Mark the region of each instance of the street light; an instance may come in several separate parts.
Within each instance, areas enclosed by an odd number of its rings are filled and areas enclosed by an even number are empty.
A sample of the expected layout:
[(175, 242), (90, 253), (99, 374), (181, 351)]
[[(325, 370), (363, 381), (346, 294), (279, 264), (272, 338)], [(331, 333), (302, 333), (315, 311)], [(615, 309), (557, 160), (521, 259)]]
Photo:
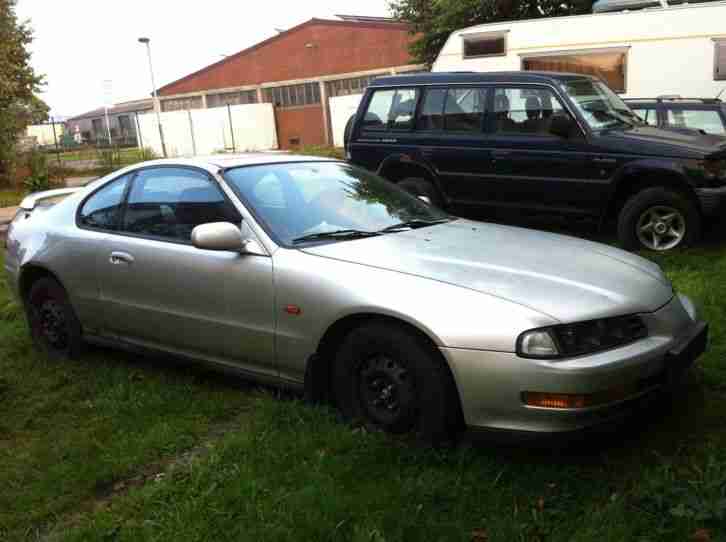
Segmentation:
[(138, 42), (146, 45), (150, 70), (152, 87), (152, 93), (154, 101), (154, 108), (156, 113), (159, 132), (163, 155), (165, 159), (167, 156), (166, 148), (164, 138), (160, 115), (160, 104), (157, 93), (154, 77), (150, 44), (150, 38), (146, 37), (138, 37)]

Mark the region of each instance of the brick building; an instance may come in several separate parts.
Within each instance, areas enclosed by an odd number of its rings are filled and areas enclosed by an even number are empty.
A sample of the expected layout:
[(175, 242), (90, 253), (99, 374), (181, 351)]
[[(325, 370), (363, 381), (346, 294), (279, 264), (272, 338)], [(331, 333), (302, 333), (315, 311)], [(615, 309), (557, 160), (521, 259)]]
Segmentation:
[(219, 107), (230, 105), (267, 102), (275, 105), (278, 139), (281, 148), (332, 143), (328, 98), (349, 94), (361, 93), (373, 78), (385, 74), (419, 71), (424, 67), (412, 64), (407, 48), (411, 38), (407, 25), (389, 19), (373, 17), (339, 16), (337, 20), (312, 19), (249, 48), (158, 89), (162, 111)]

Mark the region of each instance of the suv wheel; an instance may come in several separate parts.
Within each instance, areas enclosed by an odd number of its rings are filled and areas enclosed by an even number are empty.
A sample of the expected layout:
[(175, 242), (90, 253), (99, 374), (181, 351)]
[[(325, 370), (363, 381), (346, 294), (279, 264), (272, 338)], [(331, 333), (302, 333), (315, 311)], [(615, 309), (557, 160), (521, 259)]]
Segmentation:
[(399, 186), (416, 197), (425, 197), (432, 206), (439, 208), (443, 208), (443, 201), (437, 189), (430, 181), (420, 178), (406, 178), (398, 183)]
[(646, 189), (634, 195), (626, 202), (621, 211), (618, 222), (618, 236), (623, 247), (629, 250), (644, 249), (663, 252), (691, 245), (700, 238), (702, 220), (698, 207), (684, 194), (660, 186)]

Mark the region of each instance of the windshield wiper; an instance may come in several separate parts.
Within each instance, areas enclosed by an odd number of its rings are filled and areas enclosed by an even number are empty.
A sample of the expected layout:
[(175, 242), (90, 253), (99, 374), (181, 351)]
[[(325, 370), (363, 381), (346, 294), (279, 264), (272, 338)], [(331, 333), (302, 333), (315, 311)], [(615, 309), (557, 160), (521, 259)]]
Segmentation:
[(306, 242), (311, 242), (321, 240), (341, 240), (371, 237), (381, 235), (379, 232), (375, 232), (350, 229), (343, 229), (334, 231), (314, 233), (301, 236), (292, 240), (293, 245)]
[(393, 232), (404, 229), (414, 229), (449, 222), (452, 218), (444, 218), (440, 219), (431, 220), (419, 219), (414, 219), (402, 222), (385, 228), (378, 231), (381, 233), (386, 233)]

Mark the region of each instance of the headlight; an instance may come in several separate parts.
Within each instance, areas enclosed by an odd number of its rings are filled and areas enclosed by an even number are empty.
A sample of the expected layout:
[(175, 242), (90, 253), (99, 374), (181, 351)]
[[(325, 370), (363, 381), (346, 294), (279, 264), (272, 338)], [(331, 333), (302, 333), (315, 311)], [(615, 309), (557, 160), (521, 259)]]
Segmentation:
[(540, 359), (560, 359), (590, 354), (624, 345), (638, 340), (647, 336), (647, 328), (641, 318), (635, 315), (589, 321), (572, 324), (565, 324), (532, 330), (522, 333), (517, 341), (517, 353), (520, 357)]

